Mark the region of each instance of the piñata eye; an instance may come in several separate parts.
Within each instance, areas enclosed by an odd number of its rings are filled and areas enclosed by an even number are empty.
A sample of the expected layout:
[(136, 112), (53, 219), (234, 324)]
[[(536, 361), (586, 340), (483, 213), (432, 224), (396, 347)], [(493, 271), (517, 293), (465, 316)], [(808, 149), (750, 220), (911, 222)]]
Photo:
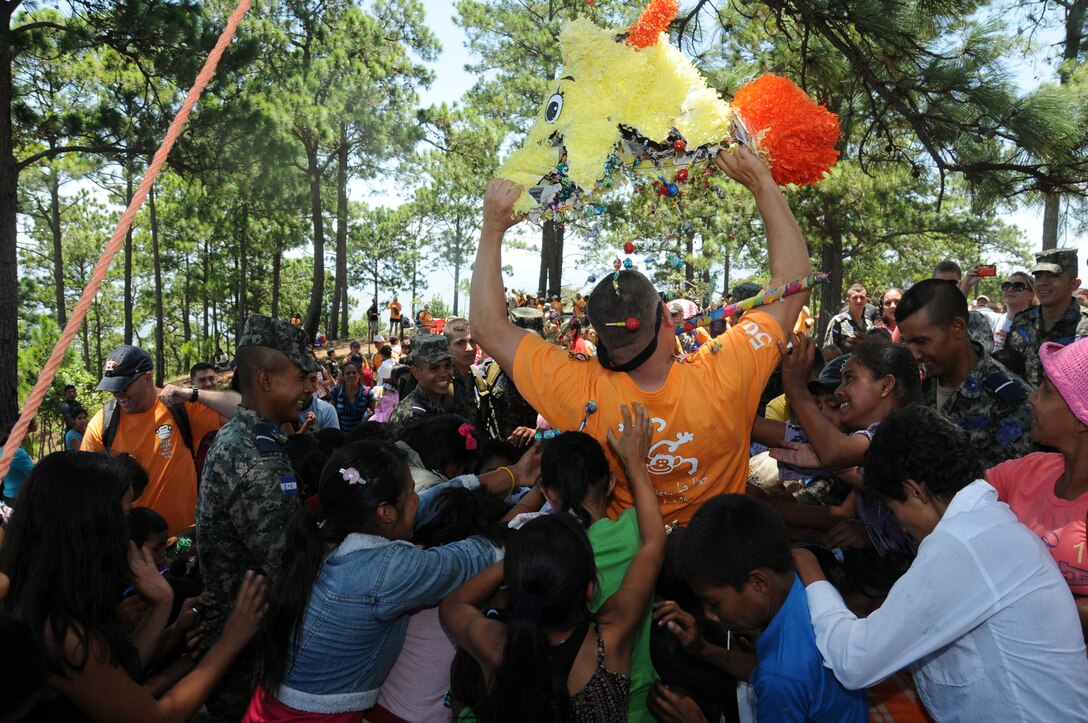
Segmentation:
[(545, 110), (545, 120), (550, 123), (554, 123), (559, 117), (562, 111), (563, 105), (563, 95), (560, 93), (555, 93), (550, 98)]

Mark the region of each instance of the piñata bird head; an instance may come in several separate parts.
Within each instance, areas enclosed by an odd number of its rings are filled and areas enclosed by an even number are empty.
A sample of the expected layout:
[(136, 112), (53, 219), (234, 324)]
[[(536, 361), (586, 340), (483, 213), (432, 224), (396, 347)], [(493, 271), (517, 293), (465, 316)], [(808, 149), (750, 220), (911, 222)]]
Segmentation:
[[(600, 28), (584, 17), (566, 23), (559, 37), (564, 64), (521, 148), (510, 154), (498, 174), (527, 188), (514, 211), (540, 215), (580, 205), (597, 192), (612, 189), (616, 172), (644, 173), (649, 180), (666, 174), (670, 179), (678, 169), (710, 161), (725, 139), (735, 139), (750, 145), (770, 163), (778, 183), (815, 183), (834, 164), (838, 154), (834, 147), (839, 135), (837, 118), (812, 100), (791, 81), (768, 74), (738, 92), (738, 100), (732, 107), (708, 86), (699, 71), (664, 35), (678, 8), (676, 0), (651, 0), (636, 23), (626, 31)], [(780, 146), (791, 157), (778, 159)], [(745, 89), (749, 89), (746, 103), (739, 102)], [(759, 110), (750, 119), (748, 105)]]

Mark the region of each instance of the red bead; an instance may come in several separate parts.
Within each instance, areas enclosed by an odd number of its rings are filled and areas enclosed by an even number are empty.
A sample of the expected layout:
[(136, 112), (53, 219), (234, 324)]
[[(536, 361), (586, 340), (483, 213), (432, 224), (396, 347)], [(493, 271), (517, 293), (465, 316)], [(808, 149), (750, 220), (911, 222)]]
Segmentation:
[(686, 141), (682, 140), (676, 140), (673, 145), (676, 153), (684, 153), (687, 146)]
[(624, 243), (623, 247), (624, 253), (629, 254), (633, 254), (635, 251), (635, 245), (629, 241)]
[(687, 181), (689, 174), (688, 169), (681, 169), (674, 175), (674, 180), (679, 183)]
[(637, 331), (640, 327), (640, 322), (638, 318), (634, 317), (629, 317), (625, 323), (625, 328), (629, 331)]

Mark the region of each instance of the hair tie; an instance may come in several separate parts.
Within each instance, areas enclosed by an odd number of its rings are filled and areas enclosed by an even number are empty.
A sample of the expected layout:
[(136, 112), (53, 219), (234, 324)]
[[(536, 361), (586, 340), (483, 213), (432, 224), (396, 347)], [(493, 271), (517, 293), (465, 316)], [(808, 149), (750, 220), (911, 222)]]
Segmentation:
[(368, 480), (362, 477), (355, 467), (349, 467), (347, 468), (340, 468), (339, 471), (343, 478), (349, 485), (353, 485), (357, 484), (366, 485)]
[(533, 593), (527, 592), (522, 592), (518, 596), (515, 602), (512, 613), (515, 617), (527, 620), (534, 623), (539, 624), (543, 614), (545, 602), (541, 597)]
[(475, 451), (477, 448), (477, 440), (473, 434), (475, 430), (473, 426), (467, 423), (463, 423), (458, 429), (458, 433), (465, 438), (465, 449), (468, 451)]
[(315, 517), (319, 525), (325, 521), (326, 517), (325, 510), (317, 494), (313, 494), (306, 498), (303, 504)]

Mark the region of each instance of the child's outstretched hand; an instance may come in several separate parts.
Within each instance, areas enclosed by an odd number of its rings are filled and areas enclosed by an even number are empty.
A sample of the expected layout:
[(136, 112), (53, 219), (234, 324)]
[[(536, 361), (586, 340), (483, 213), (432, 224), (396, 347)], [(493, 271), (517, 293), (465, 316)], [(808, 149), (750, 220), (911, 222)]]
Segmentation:
[(640, 466), (644, 467), (653, 432), (653, 426), (648, 413), (643, 406), (637, 403), (632, 403), (634, 414), (632, 420), (632, 411), (625, 405), (621, 407), (623, 435), (618, 435), (615, 430), (610, 428), (607, 433), (608, 442), (628, 473)]

